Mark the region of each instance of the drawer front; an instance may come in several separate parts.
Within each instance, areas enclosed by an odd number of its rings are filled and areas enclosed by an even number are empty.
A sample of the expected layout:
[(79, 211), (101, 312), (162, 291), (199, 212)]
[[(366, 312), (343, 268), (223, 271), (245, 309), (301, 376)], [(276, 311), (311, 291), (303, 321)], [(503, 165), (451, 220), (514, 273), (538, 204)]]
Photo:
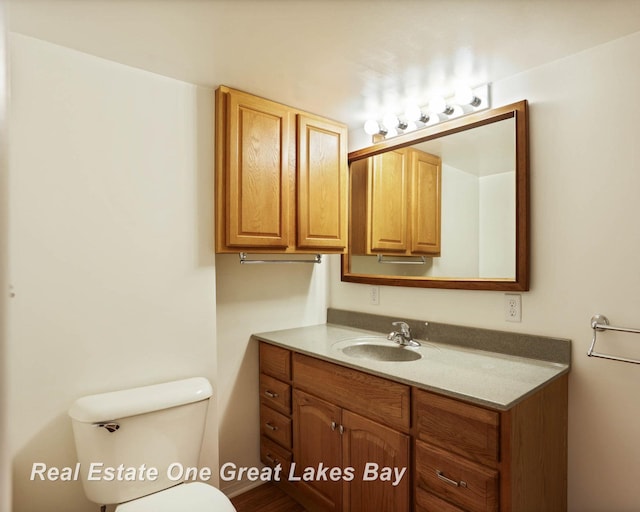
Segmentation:
[(469, 512), (497, 512), (499, 505), (499, 476), (498, 471), (477, 464), (417, 440), (416, 445), (416, 481), (417, 487), (437, 496)]
[(292, 460), (292, 456), (291, 452), (285, 449), (265, 436), (261, 436), (261, 442), (260, 447), (261, 459), (264, 464), (273, 468), (280, 464), (282, 468), (280, 475), (280, 481), (286, 480), (288, 476)]
[(262, 342), (259, 347), (260, 359), (260, 371), (273, 377), (285, 381), (291, 381), (291, 354), (288, 350)]
[(421, 390), (415, 390), (414, 412), (415, 411), (417, 438), (473, 460), (493, 466), (499, 459), (499, 426), (500, 418), (499, 413)]
[(292, 445), (292, 435), (291, 418), (288, 417), (268, 407), (261, 405), (260, 407), (261, 429), (261, 434), (273, 440), (285, 448), (291, 449)]
[(293, 354), (293, 364), (294, 386), (307, 391), (334, 404), (385, 424), (407, 432), (410, 425), (410, 390), (408, 386), (352, 369), (299, 354)]
[(464, 510), (446, 501), (442, 500), (436, 496), (427, 492), (422, 489), (418, 488), (415, 495), (416, 507), (416, 512), (465, 512)]
[(260, 374), (260, 402), (285, 414), (291, 414), (291, 388), (289, 384), (283, 382), (273, 378), (265, 374)]

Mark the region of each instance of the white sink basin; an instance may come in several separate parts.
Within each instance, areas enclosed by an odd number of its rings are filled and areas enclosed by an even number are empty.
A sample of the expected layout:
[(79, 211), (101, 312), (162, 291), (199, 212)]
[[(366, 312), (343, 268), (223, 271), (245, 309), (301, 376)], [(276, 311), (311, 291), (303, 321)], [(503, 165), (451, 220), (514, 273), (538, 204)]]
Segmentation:
[(359, 359), (365, 359), (375, 361), (397, 362), (410, 361), (414, 361), (422, 358), (421, 347), (405, 347), (398, 344), (383, 337), (372, 337), (363, 337), (346, 340), (334, 344), (334, 348), (340, 351), (346, 356)]

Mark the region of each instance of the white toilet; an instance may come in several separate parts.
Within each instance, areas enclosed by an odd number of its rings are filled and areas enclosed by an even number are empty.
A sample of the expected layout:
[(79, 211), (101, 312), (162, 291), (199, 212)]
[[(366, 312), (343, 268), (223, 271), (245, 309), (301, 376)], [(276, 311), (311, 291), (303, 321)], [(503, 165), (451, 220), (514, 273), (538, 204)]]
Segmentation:
[(198, 377), (189, 379), (84, 397), (77, 400), (69, 411), (72, 422), (81, 476), (85, 493), (89, 500), (102, 505), (116, 504), (116, 512), (235, 512), (235, 508), (224, 494), (213, 486), (195, 480), (194, 474), (202, 475), (197, 465), (203, 436), (207, 408), (212, 389), (207, 379)]

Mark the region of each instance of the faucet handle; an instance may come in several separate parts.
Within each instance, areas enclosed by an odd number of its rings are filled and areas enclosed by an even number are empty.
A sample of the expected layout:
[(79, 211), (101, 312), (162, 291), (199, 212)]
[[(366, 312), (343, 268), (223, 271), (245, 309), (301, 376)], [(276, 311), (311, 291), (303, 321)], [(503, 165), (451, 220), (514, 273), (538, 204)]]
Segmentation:
[(396, 321), (391, 323), (393, 324), (391, 325), (399, 327), (400, 331), (404, 334), (410, 334), (410, 329), (409, 325), (405, 322), (401, 321)]

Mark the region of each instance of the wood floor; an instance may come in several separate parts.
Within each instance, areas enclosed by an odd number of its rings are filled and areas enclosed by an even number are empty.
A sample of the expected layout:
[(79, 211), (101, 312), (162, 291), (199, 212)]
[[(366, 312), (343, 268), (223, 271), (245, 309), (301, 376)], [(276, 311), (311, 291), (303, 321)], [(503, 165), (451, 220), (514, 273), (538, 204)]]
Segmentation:
[(238, 512), (307, 512), (304, 508), (276, 486), (271, 483), (266, 483), (231, 499), (232, 503)]

